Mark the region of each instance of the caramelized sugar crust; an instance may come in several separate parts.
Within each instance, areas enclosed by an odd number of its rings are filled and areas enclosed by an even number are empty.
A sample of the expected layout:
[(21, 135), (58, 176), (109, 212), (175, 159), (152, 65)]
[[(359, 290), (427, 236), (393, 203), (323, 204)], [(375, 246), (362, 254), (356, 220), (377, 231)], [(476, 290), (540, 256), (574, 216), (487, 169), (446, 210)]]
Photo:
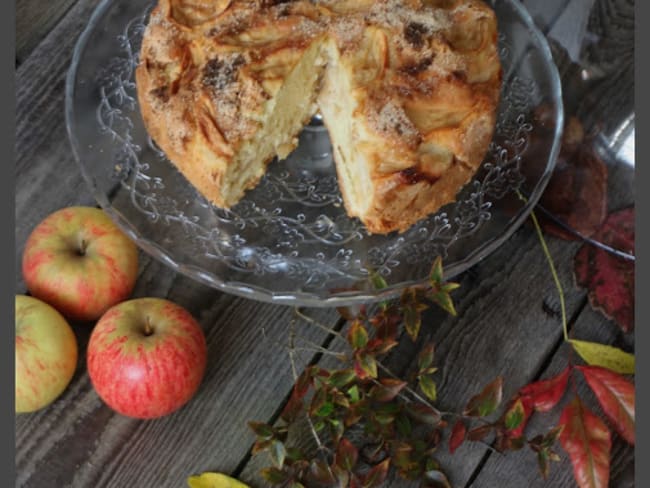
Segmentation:
[(497, 25), (494, 12), (480, 0), (159, 0), (145, 32), (136, 79), (142, 114), (147, 130), (185, 177), (213, 204), (227, 208), (237, 203), (247, 190), (257, 185), (271, 159), (286, 157), (296, 145), (298, 132), (319, 109), (332, 139), (339, 183), (348, 215), (360, 218), (371, 233), (401, 232), (450, 201), (480, 166), (493, 133), (501, 83), (501, 69), (497, 49)]

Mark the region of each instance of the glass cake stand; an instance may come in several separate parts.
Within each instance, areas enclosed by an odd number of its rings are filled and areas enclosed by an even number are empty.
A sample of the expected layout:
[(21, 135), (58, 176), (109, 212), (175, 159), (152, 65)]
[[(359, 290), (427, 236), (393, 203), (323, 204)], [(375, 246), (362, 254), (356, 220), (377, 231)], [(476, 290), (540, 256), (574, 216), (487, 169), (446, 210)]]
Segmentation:
[[(405, 287), (425, 284), (433, 259), (442, 255), (447, 279), (457, 275), (491, 253), (521, 225), (541, 195), (551, 175), (559, 151), (563, 122), (560, 80), (546, 41), (518, 0), (495, 0), (490, 2), (499, 20), (499, 47), (504, 70), (502, 93), (494, 139), (478, 173), (457, 195), (457, 200), (400, 234), (370, 235), (360, 221), (347, 217), (338, 188), (327, 131), (316, 119), (301, 132), (297, 149), (285, 160), (271, 162), (264, 180), (230, 211), (211, 206), (180, 174), (146, 134), (139, 111), (134, 76), (143, 31), (153, 4), (150, 0), (102, 0), (76, 45), (67, 79), (65, 107), (68, 133), (75, 157), (97, 202), (142, 249), (181, 273), (225, 292), (274, 303), (305, 306), (340, 306), (386, 299), (398, 295)], [(527, 167), (527, 146), (533, 136), (545, 152)], [(382, 276), (388, 286), (378, 290), (371, 285), (374, 273)], [(515, 195), (518, 191), (527, 196), (526, 202)], [(535, 115), (543, 106), (544, 118)]]

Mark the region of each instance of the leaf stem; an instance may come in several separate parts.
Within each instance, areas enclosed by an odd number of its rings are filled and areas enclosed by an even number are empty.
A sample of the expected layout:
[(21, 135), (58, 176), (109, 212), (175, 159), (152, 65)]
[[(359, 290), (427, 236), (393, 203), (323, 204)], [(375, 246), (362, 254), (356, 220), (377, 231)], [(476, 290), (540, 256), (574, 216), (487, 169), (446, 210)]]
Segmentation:
[[(408, 385), (404, 387), (404, 391), (405, 391), (412, 395), (415, 399), (419, 401), (433, 410), (438, 414), (441, 415), (444, 413), (440, 411), (427, 400), (420, 395)], [(387, 367), (377, 360), (377, 364), (380, 369), (391, 376), (395, 379), (401, 379)]]
[(294, 314), (304, 321), (317, 327), (323, 330), (328, 333), (333, 335), (341, 340), (347, 344), (348, 343), (345, 337), (339, 332), (332, 328), (327, 326), (312, 318), (302, 313), (298, 307), (294, 307)]
[[(567, 320), (565, 301), (563, 289), (561, 284), (555, 267), (554, 262), (547, 245), (537, 218), (533, 209), (531, 211), (530, 216), (534, 226), (542, 248), (549, 265), (550, 270), (559, 295), (561, 311), (562, 321), (564, 340), (568, 342), (569, 338)], [(517, 190), (517, 193), (520, 199), (527, 203), (527, 199)]]
[[(292, 320), (290, 324), (289, 340), (288, 349), (289, 347), (288, 353), (290, 361), (294, 383), (297, 382), (298, 378), (297, 368), (294, 355), (295, 355), (295, 346), (294, 342), (296, 337), (295, 326), (297, 321)], [(305, 416), (312, 435), (317, 445), (319, 451), (325, 451), (327, 450), (320, 438), (308, 413)], [(328, 470), (332, 476), (335, 478), (331, 468), (327, 465)]]

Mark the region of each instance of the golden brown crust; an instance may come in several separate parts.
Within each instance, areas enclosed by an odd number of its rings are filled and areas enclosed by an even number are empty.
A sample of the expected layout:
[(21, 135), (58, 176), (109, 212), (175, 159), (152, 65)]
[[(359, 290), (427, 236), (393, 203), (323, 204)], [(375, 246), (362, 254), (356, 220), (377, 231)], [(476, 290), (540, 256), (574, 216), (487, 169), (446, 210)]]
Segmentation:
[[(450, 201), (477, 170), (492, 138), (501, 82), (501, 70), (497, 50), (497, 27), (494, 12), (479, 0), (161, 0), (153, 12), (143, 42), (136, 79), (143, 118), (149, 133), (184, 175), (214, 204), (228, 208), (242, 196), (224, 198), (224, 179), (242, 145), (258, 131), (264, 111), (312, 43), (326, 41), (335, 52), (336, 66), (349, 81), (350, 98), (353, 102), (354, 149), (361, 155), (371, 190), (362, 205), (354, 202), (341, 176), (343, 161), (336, 157), (339, 182), (348, 214), (359, 217), (371, 233), (384, 233), (404, 230)], [(246, 181), (245, 188), (254, 187), (262, 173)], [(324, 117), (328, 129), (338, 122)], [(318, 103), (328, 103), (328, 97), (320, 96)]]

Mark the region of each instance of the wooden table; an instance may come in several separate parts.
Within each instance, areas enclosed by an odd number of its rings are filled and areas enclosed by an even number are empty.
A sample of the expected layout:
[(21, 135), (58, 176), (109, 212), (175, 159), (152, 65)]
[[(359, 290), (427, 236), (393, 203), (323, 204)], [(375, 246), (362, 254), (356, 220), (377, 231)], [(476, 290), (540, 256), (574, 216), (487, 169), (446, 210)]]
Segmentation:
[[(266, 459), (249, 454), (254, 437), (246, 425), (248, 420), (275, 421), (293, 384), (289, 362), (282, 347), (294, 312), (290, 307), (264, 304), (223, 294), (175, 273), (141, 253), (140, 276), (133, 296), (163, 296), (188, 308), (201, 323), (207, 336), (210, 357), (205, 379), (197, 396), (185, 407), (170, 416), (152, 421), (137, 421), (113, 413), (94, 393), (82, 359), (70, 385), (61, 398), (43, 411), (16, 417), (16, 463), (18, 487), (181, 487), (189, 475), (215, 470), (235, 475), (254, 486), (263, 486), (257, 472)], [(458, 278), (463, 287), (454, 294), (459, 315), (455, 319), (437, 310), (427, 311), (420, 340), (415, 345), (405, 338), (388, 360), (395, 371), (406, 372), (418, 348), (426, 341), (435, 341), (440, 407), (460, 410), (468, 399), (499, 374), (505, 378), (504, 397), (508, 398), (523, 384), (552, 375), (566, 365), (568, 348), (562, 339), (558, 297), (533, 228), (524, 225), (500, 249)], [(72, 156), (64, 125), (64, 81), (75, 42), (98, 0), (21, 0), (17, 2), (16, 238), (17, 264), (29, 231), (53, 210), (74, 204), (95, 205)], [(531, 0), (525, 2), (541, 29), (555, 45), (567, 49), (558, 59), (566, 84), (575, 83), (576, 68), (566, 61), (578, 55), (584, 35), (598, 36), (590, 47), (591, 71), (602, 74), (584, 98), (567, 100), (569, 111), (578, 111), (587, 122), (609, 124), (623, 110), (630, 110), (633, 86), (633, 47), (634, 5), (632, 0)], [(493, 487), (556, 487), (575, 486), (567, 456), (553, 466), (547, 482), (538, 475), (535, 456), (528, 450), (501, 456), (480, 444), (464, 444), (452, 457), (442, 448), (439, 457), (454, 486)], [(572, 261), (579, 244), (548, 238), (564, 285), (572, 333), (580, 338), (617, 345), (633, 352), (633, 338), (590, 308), (584, 291), (573, 287)], [(623, 487), (634, 486), (634, 451), (615, 435), (610, 486)], [(330, 326), (345, 327), (334, 310), (316, 309), (305, 311)], [(301, 334), (326, 347), (331, 347), (329, 335), (302, 323)], [(558, 419), (553, 416), (533, 416), (530, 432), (542, 431)], [(87, 326), (75, 326), (82, 358), (91, 329)], [(321, 361), (320, 354), (302, 355), (300, 366)], [(16, 279), (16, 293), (26, 292), (20, 273)], [(591, 398), (582, 384), (580, 391), (585, 398)], [(612, 181), (629, 176), (613, 174)], [(391, 480), (390, 486), (404, 485)]]

